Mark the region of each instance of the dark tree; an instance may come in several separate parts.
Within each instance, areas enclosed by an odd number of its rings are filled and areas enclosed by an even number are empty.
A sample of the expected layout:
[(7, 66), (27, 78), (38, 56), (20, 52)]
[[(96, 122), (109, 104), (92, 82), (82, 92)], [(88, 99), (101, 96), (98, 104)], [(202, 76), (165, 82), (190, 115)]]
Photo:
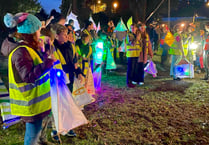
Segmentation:
[(15, 14), (19, 12), (28, 12), (34, 14), (40, 11), (41, 7), (40, 2), (39, 4), (38, 0), (4, 0), (4, 2), (1, 2), (0, 7), (0, 36), (1, 34), (0, 38), (2, 39), (3, 32), (6, 31), (6, 27), (5, 27), (3, 22), (3, 18), (6, 13), (10, 13)]

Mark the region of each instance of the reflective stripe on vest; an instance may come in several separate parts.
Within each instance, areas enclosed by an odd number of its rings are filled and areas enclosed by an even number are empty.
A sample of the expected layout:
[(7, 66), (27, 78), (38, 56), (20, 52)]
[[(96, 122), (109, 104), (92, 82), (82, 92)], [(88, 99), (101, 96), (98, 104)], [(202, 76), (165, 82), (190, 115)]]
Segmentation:
[[(67, 64), (60, 50), (58, 48), (57, 50), (57, 54), (59, 57), (59, 59), (62, 65), (66, 65)], [(67, 73), (65, 72), (68, 79), (71, 79), (69, 77), (69, 73)]]
[(9, 87), (10, 97), (11, 111), (12, 115), (25, 116), (34, 116), (49, 110), (51, 109), (50, 85), (49, 73), (45, 73), (33, 83), (17, 83), (15, 80), (12, 65), (12, 56), (15, 51), (19, 48), (22, 47), (26, 48), (30, 55), (33, 61), (34, 65), (35, 66), (39, 64), (43, 63), (39, 55), (31, 48), (27, 46), (23, 45), (19, 46), (10, 53), (9, 58), (8, 66), (9, 68)]
[[(80, 64), (79, 65), (84, 75), (86, 75), (90, 66), (89, 67), (89, 62), (85, 60), (82, 59)], [(84, 56), (87, 60), (90, 58), (91, 58), (92, 52), (92, 48), (89, 44), (89, 51), (87, 56)], [(80, 56), (82, 55), (80, 49), (79, 45), (76, 45), (76, 49)], [(83, 58), (83, 56), (81, 57)]]
[[(58, 69), (63, 70), (61, 62), (57, 64), (54, 66), (57, 70)], [(56, 50), (55, 49), (53, 53), (55, 57), (57, 60), (60, 60), (60, 56), (58, 54)]]
[(127, 49), (126, 56), (129, 57), (139, 57), (140, 53), (142, 50), (141, 46), (140, 45), (136, 45), (132, 46), (133, 45), (127, 45)]
[(90, 35), (90, 40), (93, 40), (93, 38), (90, 33), (90, 31), (89, 33), (87, 29), (84, 29), (83, 32), (84, 33), (88, 35), (89, 37)]
[(84, 75), (87, 75), (88, 70), (90, 66), (89, 67), (89, 62), (86, 60), (82, 60), (82, 62), (81, 69)]

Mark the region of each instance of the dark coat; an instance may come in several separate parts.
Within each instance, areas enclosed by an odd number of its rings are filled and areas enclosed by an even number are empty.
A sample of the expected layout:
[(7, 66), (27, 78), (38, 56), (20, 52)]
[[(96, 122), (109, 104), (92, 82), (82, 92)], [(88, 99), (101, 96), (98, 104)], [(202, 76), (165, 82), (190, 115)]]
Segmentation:
[[(43, 73), (47, 71), (51, 68), (53, 64), (53, 60), (51, 59), (45, 58), (41, 58), (43, 59), (43, 63), (40, 64), (36, 66), (35, 67), (33, 61), (29, 53), (25, 47), (20, 47), (13, 53), (12, 60), (12, 66), (15, 79), (16, 82), (19, 83), (23, 82), (30, 83), (34, 83)], [(42, 119), (50, 113), (50, 110), (47, 111), (42, 113), (35, 116), (27, 117), (22, 117), (22, 119), (26, 122), (34, 122), (34, 121)], [(40, 55), (41, 56), (39, 52), (35, 51)], [(22, 45), (21, 43), (20, 45)]]

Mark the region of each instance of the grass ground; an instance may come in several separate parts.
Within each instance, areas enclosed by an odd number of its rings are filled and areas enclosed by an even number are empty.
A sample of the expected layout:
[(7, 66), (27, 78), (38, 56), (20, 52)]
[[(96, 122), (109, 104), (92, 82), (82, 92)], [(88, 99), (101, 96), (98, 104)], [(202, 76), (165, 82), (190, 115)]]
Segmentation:
[[(89, 124), (79, 127), (74, 130), (79, 136), (75, 138), (71, 138), (64, 136), (61, 137), (64, 145), (72, 144), (77, 145), (110, 145), (114, 144), (127, 145), (145, 144), (154, 145), (168, 144), (172, 145), (175, 144), (204, 145), (209, 144), (209, 84), (200, 79), (204, 74), (195, 74), (195, 79), (186, 79), (179, 81), (174, 81), (169, 76), (168, 71), (163, 72), (159, 72), (158, 77), (154, 78), (148, 75), (145, 79), (145, 86), (138, 86), (133, 89), (127, 88), (125, 83), (126, 75), (124, 71), (118, 71), (105, 74), (103, 74), (102, 83), (102, 90), (95, 95), (96, 101), (93, 103), (85, 107), (83, 112), (89, 120)], [(0, 145), (18, 145), (23, 144), (24, 132), (24, 125), (20, 123), (5, 130), (0, 129)], [(49, 127), (48, 132), (48, 139), (51, 143), (50, 133), (51, 129)]]

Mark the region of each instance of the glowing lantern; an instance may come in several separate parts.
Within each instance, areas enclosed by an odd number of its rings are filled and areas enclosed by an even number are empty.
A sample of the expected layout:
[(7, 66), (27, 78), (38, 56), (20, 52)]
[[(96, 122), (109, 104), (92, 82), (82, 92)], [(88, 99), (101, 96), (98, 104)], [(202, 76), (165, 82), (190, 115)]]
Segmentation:
[(174, 74), (175, 72), (176, 77), (181, 78), (194, 78), (194, 67), (188, 60), (184, 59), (180, 60), (177, 64), (174, 69)]
[(113, 57), (108, 47), (107, 58), (106, 69), (116, 69), (116, 65), (114, 61)]
[(94, 54), (95, 56), (94, 60), (95, 58), (95, 63), (97, 64), (101, 64), (103, 61), (103, 50), (104, 52), (103, 48), (104, 46), (103, 42), (97, 42), (96, 47), (96, 53)]

